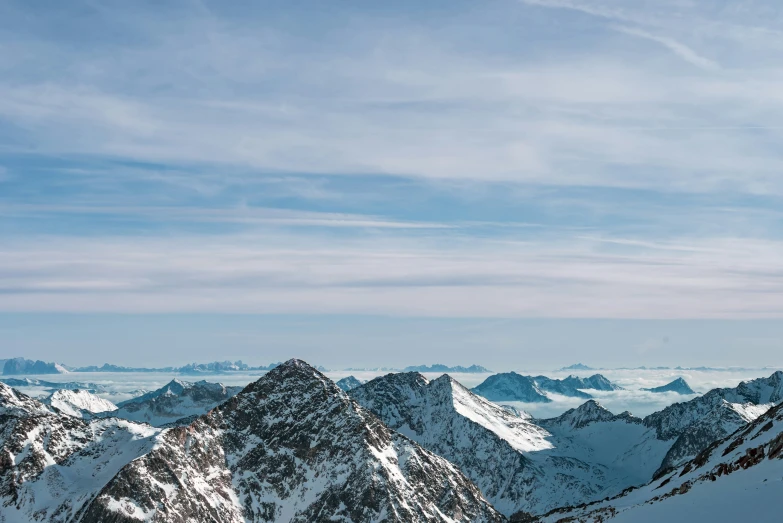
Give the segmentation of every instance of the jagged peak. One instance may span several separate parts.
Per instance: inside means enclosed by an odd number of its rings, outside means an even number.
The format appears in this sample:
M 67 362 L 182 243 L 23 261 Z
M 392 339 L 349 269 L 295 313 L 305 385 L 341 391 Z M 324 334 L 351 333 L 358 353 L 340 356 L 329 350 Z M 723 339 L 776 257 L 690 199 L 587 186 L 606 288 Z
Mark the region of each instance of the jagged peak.
M 415 371 L 406 372 L 392 373 L 381 376 L 370 381 L 368 384 L 375 382 L 384 382 L 396 384 L 405 384 L 415 388 L 423 386 L 427 386 L 430 382 L 422 373 Z
M 605 412 L 611 414 L 613 414 L 596 400 L 590 399 L 575 409 L 578 412 Z
M 613 413 L 601 405 L 598 401 L 592 399 L 587 401 L 578 407 L 567 411 L 558 417 L 541 421 L 547 424 L 569 425 L 574 428 L 580 428 L 597 421 L 610 421 L 616 418 Z
M 277 382 L 280 387 L 298 386 L 297 387 L 311 383 L 318 383 L 334 392 L 338 394 L 345 394 L 335 383 L 316 368 L 301 359 L 292 358 L 271 370 L 255 382 L 251 383 L 245 390 L 253 390 L 263 384 L 271 382 Z

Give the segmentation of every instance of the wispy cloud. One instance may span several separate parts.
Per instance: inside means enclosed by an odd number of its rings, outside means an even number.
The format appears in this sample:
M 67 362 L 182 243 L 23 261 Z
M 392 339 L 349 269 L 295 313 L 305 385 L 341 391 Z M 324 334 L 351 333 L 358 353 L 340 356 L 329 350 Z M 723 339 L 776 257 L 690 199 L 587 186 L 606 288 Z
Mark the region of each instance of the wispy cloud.
M 327 11 L 281 4 L 245 4 L 240 13 L 224 3 L 171 3 L 157 10 L 139 3 L 69 3 L 47 11 L 20 1 L 0 5 L 0 160 L 8 173 L 0 192 L 0 289 L 2 310 L 340 312 L 433 316 L 763 317 L 783 315 L 778 271 L 783 158 L 779 145 L 783 115 L 779 36 L 771 15 L 763 28 L 752 14 L 728 14 L 711 3 L 525 0 L 435 11 L 422 7 L 340 5 Z
M 476 317 L 711 318 L 754 318 L 783 314 L 783 276 L 778 263 L 783 247 L 779 242 L 727 239 L 703 245 L 697 239 L 685 242 L 702 248 L 691 250 L 629 248 L 605 249 L 593 241 L 570 239 L 564 242 L 499 242 L 429 236 L 416 239 L 402 236 L 328 239 L 310 234 L 295 241 L 280 235 L 245 235 L 219 238 L 141 239 L 110 238 L 70 240 L 43 237 L 3 245 L 0 255 L 0 309 L 7 311 L 243 312 L 341 313 Z
M 668 37 L 651 34 L 642 30 L 630 27 L 619 26 L 614 28 L 623 33 L 656 42 L 662 45 L 686 61 L 698 67 L 708 70 L 715 70 L 720 69 L 720 66 L 712 60 L 702 56 L 688 46 Z

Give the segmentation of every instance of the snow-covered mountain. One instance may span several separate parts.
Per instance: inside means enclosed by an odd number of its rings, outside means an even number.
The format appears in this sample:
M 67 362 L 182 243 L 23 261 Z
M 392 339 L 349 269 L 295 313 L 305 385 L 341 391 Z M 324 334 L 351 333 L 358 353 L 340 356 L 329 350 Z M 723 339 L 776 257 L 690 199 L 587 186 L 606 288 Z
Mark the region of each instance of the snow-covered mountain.
M 723 439 L 714 442 L 692 459 L 672 470 L 641 488 L 630 490 L 617 497 L 588 505 L 557 510 L 544 517 L 541 521 L 577 521 L 585 523 L 602 523 L 608 520 L 631 523 L 656 523 L 662 521 L 746 521 L 780 521 L 783 513 L 783 497 L 779 496 L 783 475 L 783 405 L 778 405 L 759 417 L 754 421 Z
M 667 384 L 658 387 L 650 388 L 643 388 L 640 390 L 656 393 L 675 392 L 682 395 L 692 395 L 696 393 L 687 383 L 684 379 L 680 377 Z
M 161 426 L 170 424 L 181 418 L 201 415 L 238 393 L 243 387 L 228 387 L 220 383 L 211 383 L 206 381 L 190 382 L 174 379 L 162 388 L 147 393 L 132 399 L 119 403 L 116 410 L 110 415 L 133 421 L 149 423 L 154 426 Z
M 415 522 L 498 521 L 502 519 L 481 496 L 477 488 L 445 460 L 427 452 L 414 443 L 384 426 L 377 418 L 354 403 L 331 380 L 301 361 L 292 360 L 277 368 L 189 426 L 167 430 L 158 441 L 156 449 L 124 468 L 101 492 L 85 513 L 86 521 L 113 521 L 125 510 L 130 517 L 159 521 L 218 521 L 223 522 L 274 521 L 295 522 L 366 521 Z
M 552 402 L 530 376 L 524 376 L 511 371 L 507 373 L 501 373 L 490 376 L 483 382 L 471 390 L 476 394 L 481 396 L 491 401 L 516 401 L 532 403 L 545 403 Z
M 150 427 L 116 419 L 98 420 L 87 423 L 81 419 L 56 412 L 45 405 L 14 390 L 4 384 L 0 384 L 0 497 L 0 521 L 20 523 L 36 521 L 43 522 L 69 522 L 78 520 L 77 515 L 124 466 L 153 448 L 159 431 Z
M 378 415 L 386 424 L 455 464 L 476 483 L 490 502 L 505 515 L 540 514 L 563 504 L 579 503 L 617 493 L 630 484 L 641 484 L 647 481 L 665 453 L 667 448 L 658 449 L 642 473 L 638 472 L 640 456 L 631 450 L 636 439 L 647 430 L 638 419 L 626 415 L 614 416 L 593 401 L 551 422 L 561 437 L 536 424 L 527 416 L 522 417 L 473 393 L 447 375 L 430 382 L 419 373 L 401 373 L 377 378 L 349 392 L 358 402 Z M 573 435 L 573 425 L 583 429 L 589 422 L 608 422 L 597 432 L 610 435 L 592 442 L 584 429 L 584 439 Z M 614 451 L 619 439 L 627 448 L 626 462 L 615 463 Z
M 337 386 L 346 392 L 352 389 L 362 385 L 364 382 L 360 380 L 353 376 L 348 376 L 341 379 L 336 382 Z
M 376 417 L 353 401 L 330 380 L 302 361 L 291 360 L 186 427 L 163 430 L 115 418 L 86 421 L 55 412 L 39 402 L 0 384 L 0 520 L 12 522 L 113 523 L 207 521 L 233 523 L 263 521 L 300 522 L 354 521 L 359 522 L 500 522 L 505 519 L 488 504 L 479 491 L 455 466 L 387 428 Z
M 580 378 L 572 375 L 564 379 L 554 379 L 543 376 L 526 376 L 511 372 L 492 375 L 477 387 L 473 388 L 473 392 L 493 401 L 548 402 L 552 400 L 546 396 L 546 392 L 572 397 L 588 399 L 593 397 L 588 393 L 584 392 L 585 389 L 604 391 L 621 390 L 622 388 L 614 384 L 602 375 L 598 374 L 585 378 Z
M 117 406 L 111 402 L 95 395 L 85 390 L 62 390 L 56 391 L 46 398 L 42 400 L 43 403 L 55 408 L 61 413 L 72 416 L 82 418 L 92 418 L 94 414 L 117 411 Z
M 769 405 L 738 401 L 776 399 L 780 381 L 777 375 L 742 384 L 734 389 L 719 389 L 689 402 L 674 405 L 641 420 L 627 412 L 615 415 L 592 400 L 555 418 L 539 420 L 518 416 L 475 395 L 446 375 L 431 382 L 417 372 L 382 376 L 350 391 L 350 395 L 375 413 L 390 426 L 458 465 L 482 490 L 487 498 L 502 512 L 508 515 L 518 512 L 540 514 L 565 503 L 580 503 L 616 494 L 630 486 L 643 485 L 654 476 L 693 457 L 706 446 L 758 417 Z M 518 380 L 511 384 L 526 383 L 533 388 L 537 384 Z
M 724 388 L 714 389 L 701 396 L 686 402 L 674 404 L 643 419 L 645 426 L 655 429 L 657 439 L 674 442 L 656 473 L 657 477 L 674 467 L 695 456 L 714 441 L 728 435 L 752 421 L 765 412 L 771 406 L 783 400 L 783 372 L 779 371 L 766 378 L 760 378 L 746 382 L 741 382 L 736 388 Z

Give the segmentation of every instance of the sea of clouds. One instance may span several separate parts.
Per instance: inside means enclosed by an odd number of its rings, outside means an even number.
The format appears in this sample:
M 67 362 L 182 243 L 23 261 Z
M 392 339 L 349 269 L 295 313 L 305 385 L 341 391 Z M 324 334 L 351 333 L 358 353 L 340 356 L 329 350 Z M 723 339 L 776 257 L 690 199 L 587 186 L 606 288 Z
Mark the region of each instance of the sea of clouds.
M 604 406 L 616 414 L 627 410 L 638 416 L 644 416 L 674 403 L 690 400 L 697 395 L 682 395 L 674 393 L 653 393 L 641 390 L 666 384 L 681 376 L 697 393 L 702 394 L 714 388 L 738 386 L 739 382 L 772 375 L 774 369 L 681 370 L 669 369 L 619 369 L 569 372 L 565 371 L 529 370 L 524 369 L 516 372 L 527 375 L 543 375 L 553 378 L 563 378 L 573 374 L 584 377 L 599 373 L 625 389 L 611 392 L 586 391 Z M 258 379 L 264 372 L 240 373 L 239 372 L 215 375 L 191 376 L 163 373 L 72 373 L 60 375 L 30 376 L 43 380 L 55 382 L 73 381 L 94 383 L 103 386 L 107 392 L 98 394 L 115 403 L 134 397 L 134 391 L 158 389 L 175 378 L 184 381 L 197 381 L 202 379 L 227 385 L 246 385 Z M 536 418 L 554 417 L 580 405 L 587 400 L 550 394 L 551 403 L 503 402 L 526 411 Z M 351 374 L 364 382 L 389 373 L 387 371 L 327 371 L 326 375 L 336 381 Z M 470 374 L 454 373 L 453 377 L 468 388 L 477 386 L 493 373 Z M 34 396 L 44 395 L 47 391 L 37 387 L 21 388 L 21 391 Z M 429 380 L 436 379 L 442 373 L 424 373 Z

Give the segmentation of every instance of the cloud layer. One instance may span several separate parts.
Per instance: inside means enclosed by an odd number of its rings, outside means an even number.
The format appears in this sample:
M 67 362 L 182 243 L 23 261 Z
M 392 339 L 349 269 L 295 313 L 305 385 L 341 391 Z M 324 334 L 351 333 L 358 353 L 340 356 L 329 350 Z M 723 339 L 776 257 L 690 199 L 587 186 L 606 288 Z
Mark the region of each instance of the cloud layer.
M 143 2 L 71 2 L 42 9 L 25 2 L 4 2 L 0 14 L 0 311 L 368 314 L 451 317 L 764 318 L 783 315 L 780 263 L 783 153 L 779 146 L 783 125 L 781 8 L 774 2 L 656 2 L 536 0 L 377 5 L 349 1 L 326 10 L 318 3 L 226 3 L 192 0 L 153 6 Z

